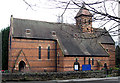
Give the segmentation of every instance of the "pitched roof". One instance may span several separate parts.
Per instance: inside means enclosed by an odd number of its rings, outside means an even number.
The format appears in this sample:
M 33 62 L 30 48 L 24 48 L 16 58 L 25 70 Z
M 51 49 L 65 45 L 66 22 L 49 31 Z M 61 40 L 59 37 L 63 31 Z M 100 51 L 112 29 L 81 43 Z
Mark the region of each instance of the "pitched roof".
M 108 56 L 108 55 L 105 50 L 104 50 L 100 44 L 101 43 L 109 43 L 114 44 L 114 42 L 110 35 L 106 31 L 105 29 L 94 29 L 94 33 L 81 33 L 80 29 L 75 26 L 76 25 L 64 24 L 58 23 L 54 23 L 39 21 L 31 20 L 21 19 L 13 18 L 13 37 L 19 37 L 30 38 L 47 39 L 58 39 L 60 46 L 65 56 L 66 55 L 76 56 L 78 55 L 82 56 L 86 55 L 91 56 Z M 26 34 L 26 29 L 30 29 L 30 33 L 28 37 Z M 102 35 L 100 34 L 104 32 L 106 32 L 107 33 Z M 56 32 L 55 33 L 56 36 L 54 36 L 52 32 Z
M 90 16 L 92 17 L 92 15 L 87 8 L 83 5 L 77 14 L 75 18 L 81 16 L 81 15 Z

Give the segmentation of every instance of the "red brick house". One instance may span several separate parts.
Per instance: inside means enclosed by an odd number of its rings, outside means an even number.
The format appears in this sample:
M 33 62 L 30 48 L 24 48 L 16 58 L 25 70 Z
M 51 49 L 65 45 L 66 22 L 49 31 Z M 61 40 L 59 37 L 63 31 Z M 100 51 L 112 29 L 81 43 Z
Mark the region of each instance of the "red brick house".
M 76 25 L 60 23 L 55 23 L 39 21 L 23 19 L 13 18 L 13 16 L 11 16 L 10 28 L 9 41 L 9 50 L 8 69 L 11 71 L 22 71 L 26 72 L 30 71 L 34 72 L 41 71 L 74 71 L 73 65 L 77 57 L 77 60 L 80 65 L 80 70 L 82 70 L 82 65 L 87 64 L 91 64 L 91 69 L 94 70 L 99 70 L 103 68 L 105 63 L 107 63 L 108 68 L 113 67 L 115 67 L 115 43 L 107 31 L 104 29 L 93 28 L 92 25 L 92 14 L 84 7 L 82 7 L 77 14 L 75 18 L 76 20 Z

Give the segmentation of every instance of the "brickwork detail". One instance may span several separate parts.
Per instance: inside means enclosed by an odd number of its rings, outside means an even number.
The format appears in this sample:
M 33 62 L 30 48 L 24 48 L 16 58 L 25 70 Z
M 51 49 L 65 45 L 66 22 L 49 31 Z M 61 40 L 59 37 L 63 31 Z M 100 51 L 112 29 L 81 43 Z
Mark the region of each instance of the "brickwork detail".
M 14 71 L 19 71 L 19 63 L 20 61 L 24 61 L 26 65 L 24 71 L 34 71 L 32 72 L 39 71 L 55 71 L 55 66 L 56 68 L 55 61 L 55 41 L 45 40 L 38 40 L 22 39 L 14 39 L 13 37 L 12 42 L 12 47 L 10 51 L 9 52 L 9 67 L 8 67 L 10 71 L 16 70 Z M 57 47 L 57 71 L 74 71 L 73 66 L 74 63 L 76 58 L 78 58 L 78 62 L 80 63 L 80 70 L 82 70 L 82 65 L 86 64 L 90 64 L 88 63 L 88 59 L 90 58 L 91 69 L 94 70 L 102 70 L 100 69 L 104 68 L 104 64 L 107 63 L 109 69 L 110 68 L 115 66 L 115 49 L 114 45 L 104 44 L 102 44 L 103 48 L 107 51 L 110 56 L 108 57 L 89 57 L 85 57 L 85 64 L 84 61 L 84 57 L 64 57 L 62 50 L 60 47 L 60 45 L 58 42 Z M 48 46 L 50 46 L 50 59 L 47 58 Z M 39 52 L 38 47 L 41 46 L 41 59 L 39 59 Z M 92 58 L 94 58 L 94 65 L 92 65 Z M 20 54 L 21 49 L 22 51 Z
M 115 46 L 110 44 L 102 44 L 103 47 L 109 55 L 109 67 L 115 67 Z
M 20 61 L 23 60 L 26 64 L 27 65 L 25 69 L 25 70 L 29 69 L 28 67 L 30 66 L 31 71 L 54 71 L 55 69 L 55 41 L 40 40 L 36 40 L 20 39 L 12 39 L 12 47 L 10 51 L 9 52 L 9 67 L 8 67 L 11 72 L 14 67 L 14 70 L 19 71 L 19 66 L 18 66 Z M 47 56 L 48 50 L 48 46 L 50 46 L 50 59 L 48 59 L 48 54 Z M 41 59 L 39 59 L 39 48 L 37 47 L 41 46 Z M 19 54 L 19 53 L 22 49 L 23 53 Z M 25 61 L 27 60 L 29 63 L 29 64 Z M 20 55 L 19 58 L 18 55 L 19 55 Z M 17 60 L 17 56 L 18 58 Z M 15 64 L 15 68 L 14 66 Z
M 92 17 L 86 16 L 81 16 L 77 18 L 76 19 L 76 23 L 77 27 L 79 27 L 80 28 L 82 32 L 93 32 L 92 23 Z

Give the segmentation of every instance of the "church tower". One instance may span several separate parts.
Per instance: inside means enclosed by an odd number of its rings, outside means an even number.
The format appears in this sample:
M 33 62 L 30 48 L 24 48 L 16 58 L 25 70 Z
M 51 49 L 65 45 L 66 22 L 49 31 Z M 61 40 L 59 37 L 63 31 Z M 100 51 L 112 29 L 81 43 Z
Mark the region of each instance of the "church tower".
M 92 23 L 92 15 L 87 8 L 83 5 L 75 17 L 76 21 L 76 25 L 79 29 L 80 28 L 81 31 L 84 32 L 89 32 L 89 33 L 93 32 Z

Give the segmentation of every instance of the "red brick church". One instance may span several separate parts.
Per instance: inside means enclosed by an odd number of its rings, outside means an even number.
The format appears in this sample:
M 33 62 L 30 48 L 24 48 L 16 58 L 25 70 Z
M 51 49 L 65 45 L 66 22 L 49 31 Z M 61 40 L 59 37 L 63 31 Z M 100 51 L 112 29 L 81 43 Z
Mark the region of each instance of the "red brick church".
M 83 70 L 82 69 L 82 65 L 91 65 L 91 69 L 94 70 L 100 70 L 105 67 L 104 66 L 105 62 L 106 63 L 108 68 L 115 67 L 115 43 L 105 28 L 104 29 L 94 28 L 92 26 L 92 15 L 89 11 L 89 10 L 84 7 L 81 7 L 81 8 L 75 17 L 76 21 L 76 25 L 70 24 L 60 23 L 56 23 L 40 21 L 31 20 L 25 19 L 13 18 L 13 16 L 11 16 L 10 26 L 9 41 L 9 51 L 8 64 L 8 68 L 11 72 L 18 71 L 22 71 L 26 72 L 31 71 L 29 72 L 49 71 L 74 71 L 74 63 L 77 61 L 79 64 L 79 71 Z

